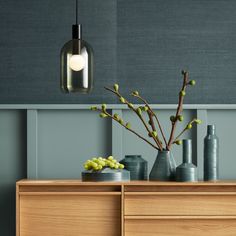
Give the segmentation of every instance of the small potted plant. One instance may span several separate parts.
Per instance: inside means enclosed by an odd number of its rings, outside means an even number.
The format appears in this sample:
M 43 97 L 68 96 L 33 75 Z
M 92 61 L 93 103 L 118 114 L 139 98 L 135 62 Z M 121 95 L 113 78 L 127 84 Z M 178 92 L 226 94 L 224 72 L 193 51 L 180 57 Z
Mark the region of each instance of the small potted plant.
M 158 151 L 157 157 L 150 174 L 149 179 L 152 180 L 173 180 L 175 177 L 175 173 L 176 165 L 173 157 L 170 152 L 173 144 L 181 145 L 182 141 L 180 138 L 184 132 L 191 129 L 194 124 L 200 124 L 201 120 L 195 118 L 188 122 L 183 130 L 179 134 L 175 135 L 176 127 L 178 122 L 182 122 L 184 119 L 182 112 L 183 112 L 183 103 L 186 93 L 187 87 L 192 86 L 196 84 L 195 80 L 189 80 L 188 71 L 182 71 L 183 81 L 181 89 L 178 96 L 178 103 L 177 108 L 175 114 L 170 117 L 171 130 L 168 140 L 165 136 L 160 122 L 157 115 L 153 110 L 147 101 L 147 100 L 142 97 L 138 91 L 133 91 L 130 95 L 140 100 L 143 104 L 140 106 L 136 106 L 133 104 L 126 98 L 120 92 L 118 84 L 114 84 L 113 88 L 105 87 L 105 89 L 111 92 L 118 97 L 121 103 L 127 105 L 129 109 L 135 113 L 141 122 L 144 126 L 147 132 L 147 137 L 144 137 L 141 135 L 131 127 L 131 123 L 123 120 L 118 114 L 111 114 L 107 109 L 107 104 L 102 104 L 101 107 L 92 106 L 91 109 L 92 110 L 100 112 L 100 117 L 105 118 L 111 118 L 122 126 L 129 131 L 138 137 Z M 147 121 L 143 115 L 143 113 L 147 113 L 148 120 Z
M 84 163 L 84 167 L 85 171 L 82 172 L 82 181 L 89 181 L 87 182 L 96 181 L 102 181 L 100 182 L 109 181 L 129 181 L 130 179 L 130 175 L 129 171 L 125 170 L 124 169 L 124 165 L 118 162 L 113 156 L 110 156 L 106 158 L 100 157 L 94 157 L 88 160 Z

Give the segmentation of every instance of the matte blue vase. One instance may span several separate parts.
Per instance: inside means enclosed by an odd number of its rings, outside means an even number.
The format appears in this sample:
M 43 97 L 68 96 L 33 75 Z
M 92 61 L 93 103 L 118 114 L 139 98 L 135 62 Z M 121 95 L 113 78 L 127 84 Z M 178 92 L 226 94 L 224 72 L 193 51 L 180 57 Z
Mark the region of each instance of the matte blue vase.
M 192 140 L 190 139 L 185 139 L 187 140 L 183 140 L 183 163 L 176 168 L 176 181 L 183 182 L 196 182 L 198 179 L 197 172 L 197 168 L 192 162 Z
M 119 162 L 122 164 L 124 164 L 126 170 L 130 171 L 130 179 L 133 180 L 147 180 L 147 168 L 148 164 L 146 160 L 143 159 L 141 155 L 125 155 L 125 158 Z
M 219 140 L 217 136 L 216 135 L 216 129 L 215 125 L 208 125 L 207 128 L 207 134 L 204 140 L 204 180 L 207 181 L 215 181 L 219 179 Z
M 154 181 L 174 181 L 175 179 L 176 168 L 176 164 L 171 152 L 170 151 L 162 150 L 164 151 L 159 151 L 153 166 L 149 176 L 149 180 Z

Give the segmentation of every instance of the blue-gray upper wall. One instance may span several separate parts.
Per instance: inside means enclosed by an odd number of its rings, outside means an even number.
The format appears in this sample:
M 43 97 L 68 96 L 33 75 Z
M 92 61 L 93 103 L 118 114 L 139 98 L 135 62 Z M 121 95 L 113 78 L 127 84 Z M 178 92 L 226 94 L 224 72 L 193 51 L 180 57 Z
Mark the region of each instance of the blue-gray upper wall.
M 103 90 L 103 86 L 118 82 L 125 95 L 129 94 L 130 90 L 137 89 L 152 103 L 177 103 L 176 97 L 181 83 L 180 72 L 182 68 L 189 70 L 191 77 L 197 81 L 197 85 L 186 99 L 186 103 L 236 103 L 236 13 L 236 0 L 109 0 L 79 0 L 79 20 L 83 25 L 83 37 L 93 46 L 95 53 L 95 88 L 91 95 L 67 94 L 61 93 L 59 86 L 59 58 L 60 50 L 64 43 L 71 39 L 71 26 L 74 22 L 75 14 L 75 0 L 43 0 L 39 1 L 25 0 L 0 0 L 0 27 L 1 31 L 0 42 L 0 81 L 0 103 L 27 103 L 31 104 L 40 103 L 99 103 L 103 102 L 114 103 L 118 102 L 114 97 Z

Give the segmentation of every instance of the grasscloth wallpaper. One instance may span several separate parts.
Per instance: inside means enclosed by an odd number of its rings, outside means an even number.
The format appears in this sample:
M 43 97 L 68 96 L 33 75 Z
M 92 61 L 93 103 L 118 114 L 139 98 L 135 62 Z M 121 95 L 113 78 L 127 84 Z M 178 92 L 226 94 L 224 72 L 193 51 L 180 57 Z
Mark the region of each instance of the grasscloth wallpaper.
M 100 103 L 105 101 L 109 103 L 117 103 L 117 99 L 103 91 L 103 86 L 118 82 L 126 95 L 133 89 L 139 89 L 151 103 L 175 103 L 180 84 L 180 69 L 189 69 L 191 77 L 197 81 L 197 86 L 186 99 L 186 103 L 236 103 L 236 17 L 235 13 L 236 1 L 232 0 L 103 0 L 79 0 L 79 20 L 83 24 L 84 38 L 93 46 L 95 53 L 95 89 L 91 95 L 66 94 L 60 93 L 59 82 L 59 56 L 60 50 L 64 43 L 71 38 L 71 26 L 74 22 L 75 12 L 75 5 L 74 0 L 32 0 L 0 0 L 1 29 L 0 46 L 1 55 L 0 60 L 0 103 L 27 103 L 31 104 L 48 103 Z

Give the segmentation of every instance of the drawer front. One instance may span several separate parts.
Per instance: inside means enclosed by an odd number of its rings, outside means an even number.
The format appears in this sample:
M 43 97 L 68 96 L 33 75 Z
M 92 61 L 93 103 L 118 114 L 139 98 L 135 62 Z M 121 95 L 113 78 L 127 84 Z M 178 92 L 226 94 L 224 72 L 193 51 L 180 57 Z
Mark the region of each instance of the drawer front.
M 125 215 L 134 215 L 143 216 L 154 215 L 158 216 L 165 215 L 180 215 L 184 216 L 199 215 L 205 215 L 226 216 L 224 215 L 235 216 L 236 214 L 236 195 L 205 195 L 207 194 L 199 195 L 166 195 L 160 194 L 162 195 L 125 195 Z
M 19 212 L 20 236 L 76 236 L 80 235 L 92 236 L 96 235 L 101 236 L 107 235 L 112 236 L 120 236 L 120 196 L 105 196 L 105 195 L 90 196 L 50 195 L 20 195 Z
M 156 235 L 163 236 L 207 236 L 211 235 L 218 236 L 236 236 L 236 220 L 226 219 L 206 219 L 202 220 L 190 219 L 185 219 L 177 220 L 179 219 L 157 220 L 147 220 L 125 220 L 125 236 L 158 236 Z

